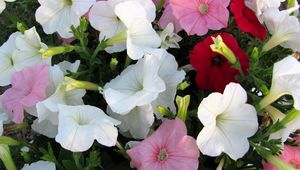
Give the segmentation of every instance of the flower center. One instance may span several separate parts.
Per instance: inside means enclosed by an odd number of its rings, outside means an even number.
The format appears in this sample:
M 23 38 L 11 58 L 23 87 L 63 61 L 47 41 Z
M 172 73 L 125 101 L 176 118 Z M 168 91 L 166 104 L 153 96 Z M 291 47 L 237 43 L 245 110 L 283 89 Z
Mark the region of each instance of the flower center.
M 166 161 L 168 158 L 168 154 L 166 149 L 162 149 L 162 151 L 161 149 L 157 157 L 157 160 L 161 162 Z
M 221 66 L 223 64 L 223 60 L 222 60 L 221 56 L 217 56 L 211 59 L 211 64 L 214 66 Z
M 198 8 L 199 11 L 201 15 L 206 15 L 208 12 L 208 5 L 206 4 L 200 4 Z
M 65 0 L 65 2 L 66 4 L 71 6 L 72 4 L 72 0 Z

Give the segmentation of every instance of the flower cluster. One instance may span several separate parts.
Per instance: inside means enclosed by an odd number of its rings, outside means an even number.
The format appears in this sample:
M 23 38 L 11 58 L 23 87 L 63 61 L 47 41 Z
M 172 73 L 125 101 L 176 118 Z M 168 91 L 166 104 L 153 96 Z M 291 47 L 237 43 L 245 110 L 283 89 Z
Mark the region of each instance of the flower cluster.
M 20 16 L 21 20 L 16 26 L 18 30 L 10 34 L 0 48 L 0 158 L 5 168 L 10 170 L 67 169 L 123 169 L 131 167 L 140 170 L 151 170 L 242 169 L 291 170 L 300 167 L 300 64 L 299 60 L 300 42 L 299 6 L 296 0 L 270 0 L 39 0 L 31 7 L 35 12 L 34 20 L 42 27 L 27 28 L 27 19 Z M 13 2 L 13 0 L 0 0 L 0 14 L 5 8 L 5 2 Z M 26 162 L 15 164 L 14 158 Z M 15 148 L 20 148 L 21 152 L 17 153 Z M 23 4 L 17 0 L 14 4 Z M 8 8 L 6 13 L 14 8 Z

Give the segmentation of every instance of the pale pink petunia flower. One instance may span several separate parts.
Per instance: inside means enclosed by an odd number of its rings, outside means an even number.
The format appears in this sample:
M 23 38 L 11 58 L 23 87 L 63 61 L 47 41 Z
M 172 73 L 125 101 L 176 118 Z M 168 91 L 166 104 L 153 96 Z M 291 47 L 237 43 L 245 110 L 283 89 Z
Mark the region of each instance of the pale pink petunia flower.
M 231 0 L 169 0 L 174 16 L 178 19 L 181 26 L 187 33 L 188 35 L 192 35 L 196 34 L 200 36 L 205 35 L 208 31 L 208 29 L 213 30 L 219 30 L 223 28 L 227 27 L 229 16 L 229 12 L 227 8 Z
M 33 67 L 27 67 L 20 71 L 15 73 L 12 77 L 12 87 L 6 90 L 3 94 L 1 100 L 5 113 L 13 115 L 13 122 L 18 123 L 22 123 L 24 118 L 24 108 L 31 108 L 35 106 L 37 102 L 44 100 L 46 96 L 46 88 L 49 84 L 48 65 L 44 64 L 40 64 Z
M 199 162 L 198 158 L 200 154 L 196 143 L 195 139 L 187 135 L 187 130 L 185 125 L 180 119 L 176 118 L 175 120 L 168 120 L 164 121 L 162 125 L 150 136 L 135 146 L 131 149 L 127 150 L 127 153 L 131 159 L 131 164 L 139 170 L 157 170 L 176 169 L 193 170 L 197 170 Z
M 293 146 L 285 145 L 284 148 L 283 153 L 278 156 L 279 158 L 280 159 L 286 163 L 287 163 L 293 166 L 294 168 L 299 169 L 300 169 L 300 147 L 298 146 Z M 262 161 L 263 167 L 264 170 L 277 170 L 277 168 L 270 163 L 265 163 L 267 162 Z
M 163 29 L 165 29 L 169 23 L 173 23 L 174 27 L 175 34 L 176 33 L 177 33 L 182 30 L 182 27 L 180 25 L 179 20 L 177 20 L 173 14 L 173 12 L 170 4 L 169 3 L 165 3 L 168 5 L 166 5 L 162 15 L 160 19 L 159 20 L 159 26 Z

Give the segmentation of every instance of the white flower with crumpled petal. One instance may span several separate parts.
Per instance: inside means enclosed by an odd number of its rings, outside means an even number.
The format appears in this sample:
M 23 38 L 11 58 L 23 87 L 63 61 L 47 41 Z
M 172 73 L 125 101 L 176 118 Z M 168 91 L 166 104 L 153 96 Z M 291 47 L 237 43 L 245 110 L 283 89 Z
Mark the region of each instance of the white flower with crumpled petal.
M 249 148 L 249 143 L 247 138 L 255 134 L 258 128 L 258 123 L 256 110 L 252 105 L 246 104 L 247 98 L 247 93 L 239 84 L 231 83 L 226 86 L 223 94 L 215 92 L 216 93 L 211 93 L 208 97 L 204 98 L 200 104 L 198 110 L 198 117 L 204 126 L 197 138 L 197 144 L 201 152 L 206 155 L 213 156 L 219 156 L 223 152 L 227 154 L 234 160 L 236 160 L 242 157 L 246 154 Z
M 79 26 L 81 16 L 83 16 L 96 1 L 97 0 L 38 0 L 41 6 L 37 9 L 36 14 L 35 12 L 36 21 L 41 24 L 45 33 L 50 34 L 56 32 L 63 38 L 70 38 L 74 36 L 71 32 L 71 27 L 72 25 L 76 27 Z
M 95 28 L 96 30 L 100 31 L 99 37 L 99 41 L 102 41 L 104 38 L 107 39 L 117 35 L 118 33 L 125 32 L 126 28 L 122 21 L 118 19 L 117 15 L 115 14 L 114 10 L 117 4 L 124 2 L 129 0 L 109 0 L 107 1 L 99 1 L 94 4 L 89 13 L 89 20 L 91 24 L 91 26 Z M 151 23 L 155 18 L 156 14 L 156 10 L 155 6 L 153 2 L 148 0 L 133 0 L 131 1 L 135 1 L 139 3 L 143 6 L 147 13 L 147 18 Z M 119 52 L 124 50 L 126 49 L 126 45 L 125 41 L 120 43 L 114 44 L 114 45 L 106 48 L 105 50 L 109 53 Z
M 102 110 L 98 108 L 93 106 L 85 105 L 73 106 L 59 105 L 59 116 L 58 133 L 55 139 L 64 148 L 73 152 L 82 152 L 88 150 L 92 145 L 95 139 L 96 141 L 105 146 L 114 146 L 117 141 L 118 131 L 115 125 L 118 125 L 120 122 L 106 115 Z
M 124 115 L 131 111 L 131 110 L 137 106 L 142 106 L 146 104 L 149 104 L 156 99 L 161 92 L 165 91 L 166 86 L 163 80 L 159 77 L 158 73 L 160 65 L 158 59 L 153 58 L 149 55 L 144 58 L 143 60 L 139 60 L 135 65 L 128 66 L 120 75 L 112 80 L 104 86 L 103 90 L 103 94 L 106 101 L 114 113 L 115 112 Z
M 295 51 L 300 51 L 300 26 L 298 18 L 294 16 L 290 16 L 290 12 L 291 13 L 299 8 L 299 6 L 298 6 L 285 10 L 279 11 L 279 9 L 277 8 L 270 8 L 265 10 L 262 15 L 263 20 L 269 31 L 272 35 L 272 36 L 264 46 L 262 51 L 267 51 L 273 48 L 278 45 L 279 45 L 285 48 L 290 48 Z
M 21 34 L 17 36 L 15 41 L 16 45 L 16 49 L 13 54 L 13 59 L 16 64 L 15 65 L 16 70 L 19 71 L 26 67 L 33 66 L 40 63 L 44 63 L 50 65 L 51 65 L 51 58 L 45 59 L 42 58 L 42 54 L 40 52 L 41 49 L 45 50 L 48 49 L 47 45 L 41 42 L 40 36 L 37 32 L 35 27 L 33 27 L 28 30 L 24 31 L 24 34 Z
M 134 60 L 137 60 L 141 58 L 146 54 L 159 47 L 161 43 L 161 40 L 159 36 L 152 27 L 151 22 L 147 18 L 147 14 L 145 8 L 141 4 L 136 1 L 127 1 L 118 4 L 115 8 L 115 12 L 118 17 L 123 23 L 126 27 L 126 33 L 124 32 L 121 34 L 127 34 L 122 36 L 126 37 L 126 43 L 127 53 L 130 58 Z
M 55 163 L 47 161 L 39 161 L 32 163 L 29 165 L 30 164 L 25 164 L 23 168 L 20 170 L 56 170 Z

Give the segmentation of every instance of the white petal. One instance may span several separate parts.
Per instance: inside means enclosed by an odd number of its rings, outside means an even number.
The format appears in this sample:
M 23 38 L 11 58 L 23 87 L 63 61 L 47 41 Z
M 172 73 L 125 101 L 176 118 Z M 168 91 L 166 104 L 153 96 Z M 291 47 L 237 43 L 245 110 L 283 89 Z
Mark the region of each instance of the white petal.
M 55 138 L 55 137 L 57 134 L 57 125 L 52 124 L 49 120 L 44 120 L 40 122 L 36 119 L 33 123 L 31 127 L 34 131 L 39 133 L 40 134 L 41 134 L 50 138 Z
M 146 138 L 154 121 L 153 109 L 152 109 L 151 105 L 143 105 L 145 106 L 140 106 L 136 107 L 130 111 L 130 112 L 125 115 L 120 115 L 112 112 L 110 108 L 108 107 L 107 111 L 109 115 L 118 120 L 122 123 L 118 126 L 121 133 L 126 136 L 126 133 L 130 132 L 128 137 L 132 137 L 136 139 L 142 139 Z
M 80 65 L 80 60 L 77 60 L 73 63 L 66 61 L 61 62 L 56 65 L 58 65 L 60 69 L 64 74 L 65 76 L 67 73 L 67 71 L 69 71 L 73 73 L 76 73 Z
M 5 1 L 4 0 L 0 0 L 0 15 L 6 7 Z
M 72 0 L 72 7 L 71 7 L 74 12 L 79 16 L 81 16 L 88 12 L 90 8 L 96 1 L 97 0 Z
M 54 170 L 56 169 L 55 164 L 55 163 L 47 161 L 37 161 L 39 162 L 35 162 L 29 165 L 27 164 L 23 165 L 25 166 L 20 170 Z
M 92 145 L 95 139 L 100 143 L 106 146 L 112 146 L 116 144 L 117 136 L 118 132 L 114 125 L 117 125 L 119 122 L 107 116 L 101 109 L 91 106 L 84 105 L 78 106 L 73 106 L 59 105 L 59 118 L 58 133 L 56 137 L 56 141 L 60 143 L 64 148 L 74 152 L 80 152 L 88 150 Z
M 237 107 L 246 103 L 247 99 L 247 94 L 245 90 L 244 90 L 240 84 L 235 83 L 231 83 L 226 86 L 224 91 L 223 94 L 223 99 L 222 99 L 226 104 L 227 106 L 226 110 L 230 112 L 231 109 L 235 109 Z

